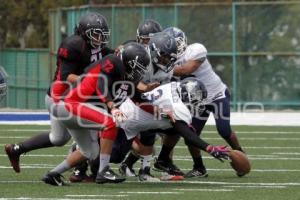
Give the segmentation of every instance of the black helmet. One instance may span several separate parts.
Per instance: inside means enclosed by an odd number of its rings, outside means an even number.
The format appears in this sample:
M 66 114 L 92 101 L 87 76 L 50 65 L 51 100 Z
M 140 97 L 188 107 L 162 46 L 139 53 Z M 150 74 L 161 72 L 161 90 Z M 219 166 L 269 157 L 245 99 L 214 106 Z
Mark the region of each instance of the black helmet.
M 137 31 L 137 42 L 141 43 L 144 39 L 151 39 L 149 38 L 153 35 L 151 34 L 157 33 L 162 31 L 162 27 L 161 26 L 157 21 L 149 19 L 146 20 L 139 24 Z
M 125 67 L 126 79 L 135 83 L 138 83 L 143 77 L 148 68 L 148 66 L 150 62 L 150 57 L 147 51 L 144 47 L 144 46 L 138 43 L 134 42 L 130 42 L 130 43 L 125 44 L 120 51 L 120 55 L 121 59 L 122 60 Z
M 184 32 L 180 29 L 176 27 L 169 27 L 163 30 L 163 32 L 165 32 L 171 36 L 175 38 L 177 45 L 177 55 L 180 56 L 183 54 L 187 46 L 187 38 Z
M 201 81 L 194 77 L 190 77 L 183 79 L 180 83 L 180 95 L 183 102 L 189 104 L 196 104 L 200 103 L 205 99 L 207 98 L 207 91 L 205 86 Z
M 177 48 L 175 39 L 166 33 L 162 32 L 153 35 L 150 40 L 148 45 L 150 50 L 152 62 L 155 66 L 159 67 L 162 70 L 166 72 L 170 72 L 174 67 L 174 62 L 176 61 L 177 57 Z
M 75 30 L 77 34 L 82 36 L 87 42 L 89 42 L 92 47 L 96 48 L 105 44 L 108 43 L 110 34 L 107 21 L 105 17 L 100 14 L 95 12 L 91 12 L 81 17 L 78 25 L 75 29 Z
M 7 90 L 7 82 L 6 78 L 7 76 L 4 69 L 1 66 L 0 69 L 0 101 L 6 96 Z

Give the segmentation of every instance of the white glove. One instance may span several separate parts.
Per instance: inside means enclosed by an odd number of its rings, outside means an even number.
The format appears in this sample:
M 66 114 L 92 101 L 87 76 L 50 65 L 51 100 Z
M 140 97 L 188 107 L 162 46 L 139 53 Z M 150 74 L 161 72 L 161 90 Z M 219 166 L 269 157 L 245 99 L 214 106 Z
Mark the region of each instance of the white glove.
M 115 122 L 119 123 L 123 123 L 126 119 L 127 121 L 127 116 L 122 112 L 118 109 L 116 108 L 115 108 L 111 110 L 111 113 Z

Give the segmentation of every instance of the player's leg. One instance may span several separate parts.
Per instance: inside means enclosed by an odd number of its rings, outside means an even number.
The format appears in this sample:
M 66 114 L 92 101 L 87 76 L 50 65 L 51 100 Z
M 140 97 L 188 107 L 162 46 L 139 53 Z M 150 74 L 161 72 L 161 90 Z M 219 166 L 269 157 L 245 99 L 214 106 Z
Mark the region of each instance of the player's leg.
M 232 131 L 230 123 L 230 95 L 228 90 L 226 90 L 225 95 L 226 97 L 215 101 L 214 103 L 213 101 L 213 111 L 217 129 L 219 134 L 231 147 L 231 148 L 236 150 L 243 151 L 240 144 L 238 139 L 235 133 Z
M 84 103 L 71 103 L 60 105 L 57 114 L 62 118 L 66 118 L 63 121 L 65 125 L 73 128 L 78 127 L 86 129 L 95 129 L 102 130 L 100 142 L 101 147 L 100 154 L 99 164 L 99 168 L 96 179 L 96 183 L 105 183 L 110 182 L 117 183 L 126 180 L 122 177 L 121 177 L 111 170 L 109 164 L 112 148 L 113 143 L 116 138 L 117 134 L 117 128 L 115 123 L 111 115 L 105 110 L 90 104 Z M 79 146 L 80 144 L 76 141 Z
M 24 141 L 17 144 L 6 144 L 5 147 L 6 154 L 8 155 L 10 161 L 13 168 L 17 173 L 20 172 L 20 167 L 19 163 L 20 155 L 38 149 L 51 147 L 56 146 L 62 146 L 68 142 L 70 138 L 70 136 L 66 129 L 59 121 L 59 120 L 54 117 L 50 114 L 50 121 L 51 129 L 50 133 L 48 132 L 44 132 L 34 136 Z M 46 94 L 45 101 L 46 105 L 49 109 L 48 108 L 49 111 L 52 104 L 53 106 L 52 98 L 51 98 L 47 95 Z
M 155 129 L 163 129 L 170 128 L 171 124 L 166 120 L 167 121 L 161 121 L 156 119 L 153 115 L 137 106 L 129 99 L 127 99 L 120 107 L 121 111 L 126 114 L 129 113 L 128 115 L 128 119 L 125 123 L 121 124 L 121 126 L 125 131 L 127 138 L 133 138 L 137 136 L 141 131 L 145 131 Z M 139 146 L 135 144 L 137 143 L 133 143 L 133 149 L 129 154 L 125 160 L 121 165 L 120 171 L 124 174 L 130 175 L 134 175 L 133 170 L 133 166 L 140 157 L 134 150 L 139 148 Z M 144 104 L 139 106 L 144 107 L 142 106 L 154 107 L 151 105 L 146 105 Z
M 193 169 L 189 171 L 185 174 L 185 178 L 202 177 L 207 177 L 208 175 L 205 165 L 204 165 L 200 149 L 190 145 L 188 145 L 188 148 L 193 160 Z M 199 137 L 205 125 L 209 115 L 209 111 L 208 110 L 204 110 L 199 116 L 200 117 L 193 117 L 192 124 L 193 128 L 195 129 L 195 133 L 199 135 Z
M 154 164 L 154 168 L 155 170 L 167 172 L 170 175 L 176 175 L 183 176 L 184 174 L 173 162 L 172 157 L 170 156 L 175 146 L 178 142 L 180 138 L 180 136 L 173 133 L 172 134 L 172 129 L 168 130 L 165 130 L 164 132 L 165 134 L 163 138 L 163 144 L 157 159 Z
M 97 159 L 96 158 L 99 152 L 99 147 L 97 139 L 98 137 L 97 133 L 92 134 L 88 129 L 69 129 L 69 131 L 72 136 L 72 137 L 79 147 L 79 148 L 68 155 L 67 158 L 53 169 L 48 172 L 42 179 L 45 183 L 58 186 L 64 185 L 64 183 L 60 178 L 62 173 L 63 173 L 77 165 L 82 162 L 88 159 L 91 160 Z
M 94 182 L 95 176 L 89 175 L 87 174 L 88 168 L 90 162 L 88 161 L 83 161 L 74 167 L 73 171 L 69 178 L 70 182 L 74 183 L 85 182 Z M 70 152 L 72 152 L 78 149 L 79 149 L 78 145 L 74 142 L 71 147 L 69 151 Z M 97 162 L 97 168 L 97 170 L 99 166 Z M 96 162 L 91 162 L 94 163 Z M 100 161 L 96 161 L 98 162 Z
M 141 159 L 141 167 L 139 171 L 138 176 L 140 181 L 154 182 L 159 181 L 159 179 L 154 177 L 151 173 L 151 161 L 153 157 L 153 149 L 155 141 L 156 136 L 156 132 L 154 131 L 145 131 L 140 133 L 140 137 L 139 140 L 135 140 L 136 144 L 138 147 L 138 152 L 136 152 L 140 155 Z

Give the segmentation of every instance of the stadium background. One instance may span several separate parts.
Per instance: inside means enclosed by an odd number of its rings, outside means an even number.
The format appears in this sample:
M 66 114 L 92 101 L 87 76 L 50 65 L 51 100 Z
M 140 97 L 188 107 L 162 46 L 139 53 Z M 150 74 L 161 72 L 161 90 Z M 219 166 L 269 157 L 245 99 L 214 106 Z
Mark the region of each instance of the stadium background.
M 299 55 L 300 43 L 299 15 L 300 1 L 258 2 L 208 3 L 145 4 L 125 5 L 99 5 L 63 8 L 49 11 L 49 48 L 43 49 L 0 49 L 0 63 L 6 70 L 8 74 L 9 91 L 6 99 L 1 103 L 1 107 L 29 109 L 44 109 L 44 96 L 55 70 L 55 53 L 63 37 L 71 34 L 80 16 L 89 11 L 98 11 L 107 17 L 111 30 L 110 46 L 114 48 L 124 41 L 135 37 L 137 27 L 140 21 L 147 18 L 152 18 L 159 21 L 164 28 L 171 26 L 177 26 L 186 32 L 188 39 L 188 43 L 200 42 L 206 46 L 209 52 L 209 58 L 215 70 L 229 87 L 232 94 L 232 105 L 234 109 L 246 103 L 262 103 L 265 108 L 274 110 L 285 109 L 300 109 L 300 59 Z

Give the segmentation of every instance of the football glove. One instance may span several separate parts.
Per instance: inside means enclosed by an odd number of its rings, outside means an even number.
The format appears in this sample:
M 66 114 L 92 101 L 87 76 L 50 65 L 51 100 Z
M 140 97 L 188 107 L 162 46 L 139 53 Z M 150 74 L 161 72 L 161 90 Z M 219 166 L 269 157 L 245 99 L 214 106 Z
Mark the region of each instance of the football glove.
M 217 146 L 208 145 L 206 149 L 209 154 L 211 155 L 215 158 L 221 161 L 222 162 L 224 162 L 224 160 L 228 160 L 229 158 L 229 149 L 228 147 L 223 145 Z

